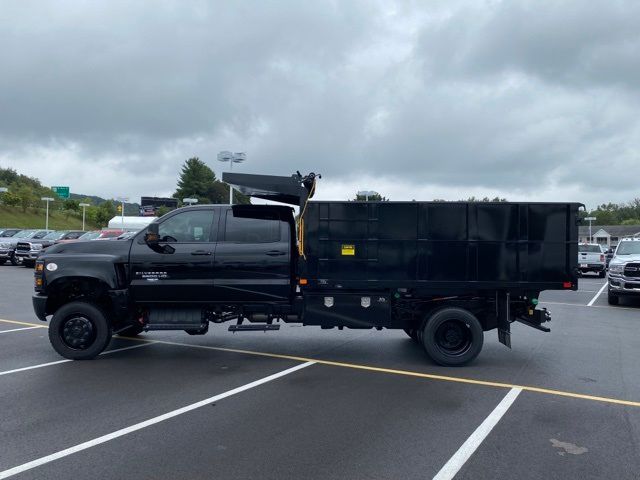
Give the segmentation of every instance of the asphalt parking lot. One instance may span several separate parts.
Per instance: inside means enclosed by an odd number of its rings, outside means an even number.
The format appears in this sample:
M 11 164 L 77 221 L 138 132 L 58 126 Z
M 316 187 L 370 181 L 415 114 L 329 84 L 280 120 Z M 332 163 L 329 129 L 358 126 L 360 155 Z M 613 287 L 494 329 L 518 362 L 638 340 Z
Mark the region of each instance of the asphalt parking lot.
M 94 361 L 74 362 L 61 359 L 48 344 L 46 325 L 36 319 L 31 310 L 32 272 L 27 268 L 2 266 L 0 274 L 0 478 L 37 479 L 99 478 L 104 479 L 224 478 L 387 479 L 449 478 L 466 479 L 500 478 L 537 479 L 595 478 L 640 479 L 640 303 L 624 300 L 619 307 L 608 307 L 605 294 L 598 294 L 605 281 L 594 277 L 581 279 L 579 292 L 546 292 L 540 300 L 552 311 L 552 332 L 547 334 L 514 323 L 511 351 L 498 343 L 495 331 L 486 334 L 484 351 L 472 365 L 458 369 L 435 366 L 402 331 L 325 331 L 314 327 L 284 326 L 280 332 L 227 332 L 226 325 L 212 327 L 207 336 L 193 337 L 183 333 L 155 332 L 141 335 L 138 340 L 115 337 L 107 352 Z

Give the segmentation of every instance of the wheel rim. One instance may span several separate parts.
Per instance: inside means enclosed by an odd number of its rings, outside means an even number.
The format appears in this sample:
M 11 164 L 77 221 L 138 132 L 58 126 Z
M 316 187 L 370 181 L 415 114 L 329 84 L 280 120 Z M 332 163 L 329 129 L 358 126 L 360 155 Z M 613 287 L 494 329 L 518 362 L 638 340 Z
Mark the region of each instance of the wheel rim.
M 472 335 L 470 330 L 464 322 L 457 320 L 447 320 L 440 325 L 436 330 L 435 335 L 435 342 L 439 350 L 443 353 L 449 356 L 459 356 L 463 355 L 470 349 L 472 342 Z
M 78 315 L 73 315 L 66 319 L 61 326 L 61 337 L 66 346 L 75 350 L 85 350 L 95 342 L 96 334 L 93 323 L 86 317 Z

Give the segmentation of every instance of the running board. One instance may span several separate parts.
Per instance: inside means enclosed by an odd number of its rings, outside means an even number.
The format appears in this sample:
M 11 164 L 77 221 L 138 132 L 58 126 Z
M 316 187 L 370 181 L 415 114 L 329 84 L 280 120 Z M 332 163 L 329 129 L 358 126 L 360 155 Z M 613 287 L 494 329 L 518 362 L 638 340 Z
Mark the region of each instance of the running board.
M 233 332 L 240 331 L 258 331 L 279 330 L 281 325 L 265 324 L 242 324 L 240 325 L 230 325 L 227 330 Z
M 206 329 L 208 326 L 208 324 L 181 323 L 172 323 L 156 324 L 158 323 L 151 324 L 147 324 L 146 331 L 167 330 L 195 330 Z

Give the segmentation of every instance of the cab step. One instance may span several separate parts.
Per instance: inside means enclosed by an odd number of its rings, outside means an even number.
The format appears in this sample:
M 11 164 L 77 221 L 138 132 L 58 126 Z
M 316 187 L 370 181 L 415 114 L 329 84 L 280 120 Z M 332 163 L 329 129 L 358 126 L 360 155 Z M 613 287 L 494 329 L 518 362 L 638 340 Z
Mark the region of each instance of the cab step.
M 233 332 L 242 331 L 260 331 L 279 330 L 281 325 L 265 324 L 241 324 L 239 325 L 230 325 L 227 330 Z
M 203 317 L 202 308 L 169 308 L 156 308 L 149 311 L 146 329 L 150 331 L 159 330 L 194 330 L 208 328 L 208 323 Z

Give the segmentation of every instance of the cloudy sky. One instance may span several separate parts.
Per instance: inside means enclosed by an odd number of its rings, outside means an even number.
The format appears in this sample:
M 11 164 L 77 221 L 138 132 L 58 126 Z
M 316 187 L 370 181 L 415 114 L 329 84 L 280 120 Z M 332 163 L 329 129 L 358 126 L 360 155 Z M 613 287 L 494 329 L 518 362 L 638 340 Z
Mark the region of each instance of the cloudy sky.
M 502 196 L 512 200 L 572 200 L 592 206 L 609 201 L 624 202 L 640 195 L 640 1 L 556 1 L 336 1 L 194 1 L 0 0 L 0 165 L 40 178 L 46 185 L 70 185 L 72 191 L 109 197 L 172 194 L 182 161 L 197 155 L 220 173 L 215 157 L 219 150 L 245 151 L 248 159 L 239 171 L 287 175 L 297 170 L 323 173 L 318 199 L 345 199 L 359 189 L 376 190 L 394 200 Z

